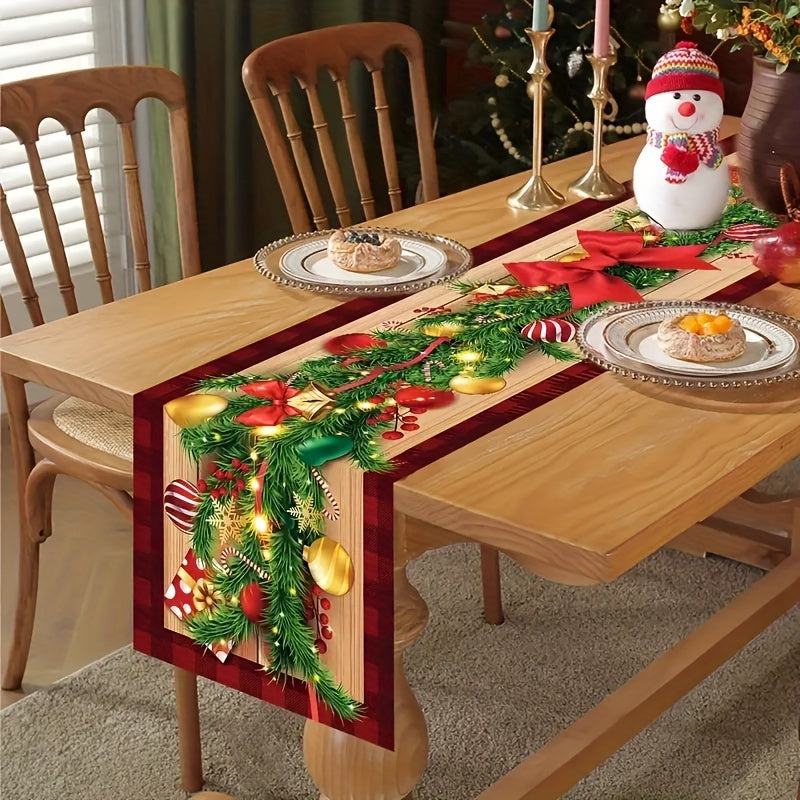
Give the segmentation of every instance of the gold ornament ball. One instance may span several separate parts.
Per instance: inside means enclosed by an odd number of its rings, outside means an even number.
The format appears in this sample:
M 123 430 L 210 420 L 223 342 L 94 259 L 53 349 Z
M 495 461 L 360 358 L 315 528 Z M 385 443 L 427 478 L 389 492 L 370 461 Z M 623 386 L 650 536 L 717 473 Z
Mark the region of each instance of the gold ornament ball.
M 178 425 L 182 428 L 193 427 L 213 417 L 225 409 L 228 404 L 227 399 L 219 395 L 207 394 L 192 394 L 174 399 L 165 404 L 164 408 L 168 416 Z
M 446 322 L 425 324 L 420 330 L 426 335 L 436 337 L 451 337 L 463 331 L 464 326 L 456 322 Z
M 490 394 L 498 392 L 506 386 L 506 381 L 501 377 L 480 377 L 468 374 L 461 374 L 452 378 L 449 383 L 450 388 L 455 391 L 464 394 L 478 395 L 483 394 Z
M 336 596 L 341 596 L 347 593 L 353 585 L 354 579 L 354 568 L 350 556 L 342 545 L 327 537 L 322 536 L 303 549 L 303 558 L 307 563 L 312 577 L 317 585 L 327 593 Z
M 657 20 L 658 28 L 664 32 L 675 32 L 679 30 L 681 26 L 681 17 L 677 8 L 667 9 L 658 15 Z
M 542 84 L 542 94 L 543 100 L 547 100 L 550 96 L 552 92 L 552 86 L 549 80 L 545 79 Z M 526 85 L 526 93 L 529 99 L 533 100 L 535 91 L 535 81 L 531 78 Z

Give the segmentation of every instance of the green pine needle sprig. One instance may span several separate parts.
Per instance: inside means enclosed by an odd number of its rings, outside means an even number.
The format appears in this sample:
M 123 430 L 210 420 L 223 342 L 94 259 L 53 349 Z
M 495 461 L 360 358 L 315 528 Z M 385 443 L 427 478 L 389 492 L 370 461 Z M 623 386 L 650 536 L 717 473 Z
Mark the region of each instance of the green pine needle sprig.
M 192 638 L 199 643 L 210 647 L 214 643 L 225 641 L 239 642 L 244 640 L 256 632 L 256 626 L 245 616 L 243 611 L 238 606 L 230 605 L 223 605 L 212 610 L 200 612 L 193 615 L 186 620 L 187 627 Z

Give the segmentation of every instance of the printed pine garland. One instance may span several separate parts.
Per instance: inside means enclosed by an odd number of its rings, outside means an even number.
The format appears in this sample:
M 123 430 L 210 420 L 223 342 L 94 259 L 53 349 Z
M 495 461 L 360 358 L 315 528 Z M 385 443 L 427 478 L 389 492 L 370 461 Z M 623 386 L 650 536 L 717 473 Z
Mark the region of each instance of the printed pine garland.
M 196 556 L 209 565 L 224 545 L 213 522 L 220 519 L 221 502 L 234 502 L 243 523 L 224 566 L 217 561 L 213 588 L 226 600 L 187 618 L 189 636 L 202 645 L 243 641 L 259 630 L 270 647 L 270 671 L 277 679 L 288 674 L 303 677 L 321 700 L 343 719 L 358 719 L 362 710 L 318 658 L 326 647 L 308 622 L 311 618 L 325 634 L 313 610 L 315 587 L 305 555 L 312 544 L 323 536 L 325 517 L 339 507 L 316 467 L 344 452 L 356 469 L 385 472 L 393 467 L 381 448 L 381 438 L 393 439 L 419 427 L 413 405 L 404 413 L 393 396 L 407 386 L 438 392 L 439 400 L 452 399 L 451 382 L 460 376 L 502 387 L 504 377 L 533 351 L 564 362 L 576 358 L 574 351 L 560 342 L 533 341 L 519 334 L 527 323 L 556 316 L 578 324 L 599 306 L 573 310 L 567 288 L 525 289 L 508 276 L 489 286 L 473 282 L 453 284 L 462 293 L 454 308 L 431 309 L 399 326 L 362 335 L 367 346 L 306 360 L 291 374 L 218 376 L 201 381 L 196 390 L 202 393 L 225 393 L 227 408 L 181 431 L 181 444 L 188 454 L 205 466 L 212 459 L 207 478 L 198 482 L 200 500 L 192 528 L 192 547 Z M 297 391 L 308 386 L 320 387 L 321 404 L 329 404 L 327 415 L 287 416 L 263 431 L 236 419 L 265 405 L 264 398 L 246 392 L 270 380 Z M 662 232 L 662 245 L 708 244 L 704 256 L 725 254 L 744 246 L 721 235 L 728 227 L 747 222 L 773 227 L 778 220 L 746 202 L 733 202 L 715 227 L 695 232 Z M 620 264 L 607 270 L 642 292 L 674 279 L 674 271 Z M 258 623 L 251 620 L 237 601 L 243 590 L 255 582 L 266 600 Z M 621 228 L 635 227 L 642 218 L 637 210 L 615 211 L 615 223 Z M 308 454 L 310 446 L 319 449 L 324 445 L 315 462 Z

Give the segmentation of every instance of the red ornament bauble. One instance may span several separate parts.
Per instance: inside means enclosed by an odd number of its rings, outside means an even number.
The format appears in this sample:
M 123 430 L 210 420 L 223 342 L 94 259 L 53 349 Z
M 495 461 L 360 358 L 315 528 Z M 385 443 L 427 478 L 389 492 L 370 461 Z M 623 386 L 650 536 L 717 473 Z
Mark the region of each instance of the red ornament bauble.
M 760 270 L 766 274 L 776 278 L 782 283 L 789 285 L 800 284 L 800 222 L 790 221 L 775 229 L 758 237 L 753 243 L 754 256 L 753 263 Z
M 574 323 L 568 321 L 563 319 L 542 319 L 526 324 L 521 331 L 521 335 L 526 338 L 536 341 L 557 342 L 567 342 L 573 339 L 577 329 Z
M 317 648 L 318 653 L 324 655 L 327 651 L 327 644 L 323 640 L 318 638 L 315 642 L 316 650 Z
M 322 609 L 327 610 L 331 609 L 331 601 L 327 598 L 323 597 L 320 601 L 320 605 Z
M 383 347 L 387 346 L 387 342 L 365 333 L 350 333 L 333 337 L 325 343 L 325 349 L 330 353 L 337 355 L 343 355 L 353 351 L 376 347 Z
M 191 533 L 196 515 L 201 502 L 199 491 L 192 483 L 183 479 L 177 479 L 168 484 L 165 490 L 163 499 L 165 512 L 167 516 L 175 525 L 178 529 L 185 533 Z
M 333 632 L 331 628 L 327 626 L 323 626 L 321 629 L 322 638 L 330 640 L 333 636 Z
M 454 401 L 454 393 L 446 389 L 439 389 L 428 386 L 407 386 L 396 390 L 394 397 L 398 404 L 411 408 L 417 413 L 419 409 L 444 407 Z
M 251 582 L 243 587 L 239 595 L 239 603 L 242 610 L 246 617 L 253 623 L 260 623 L 266 604 L 266 598 L 262 588 L 258 582 Z

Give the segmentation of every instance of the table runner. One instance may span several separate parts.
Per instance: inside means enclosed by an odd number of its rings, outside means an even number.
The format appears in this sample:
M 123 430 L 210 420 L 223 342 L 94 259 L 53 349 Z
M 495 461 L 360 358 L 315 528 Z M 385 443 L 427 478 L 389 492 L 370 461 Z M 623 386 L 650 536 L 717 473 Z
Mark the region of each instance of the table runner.
M 505 392 L 459 402 L 461 413 L 438 431 L 416 433 L 411 448 L 395 445 L 395 469 L 387 473 L 365 473 L 360 495 L 364 553 L 356 562 L 363 584 L 362 634 L 353 652 L 363 652 L 363 671 L 355 680 L 364 707 L 362 719 L 346 721 L 336 716 L 297 678 L 276 681 L 247 658 L 234 653 L 223 663 L 206 654 L 185 635 L 165 627 L 163 597 L 173 570 L 165 566 L 163 488 L 176 473 L 165 474 L 164 455 L 165 403 L 192 390 L 202 377 L 245 370 L 270 359 L 291 363 L 290 349 L 302 354 L 302 343 L 311 343 L 311 353 L 325 334 L 343 330 L 352 331 L 356 322 L 366 316 L 364 330 L 376 330 L 378 319 L 386 320 L 386 306 L 403 307 L 405 314 L 415 302 L 422 304 L 426 297 L 444 297 L 452 303 L 454 291 L 439 287 L 409 301 L 355 300 L 299 325 L 247 346 L 222 359 L 211 362 L 137 395 L 134 402 L 135 474 L 135 563 L 134 646 L 142 651 L 346 731 L 383 747 L 394 747 L 393 702 L 392 488 L 395 481 L 599 374 L 599 369 L 585 362 L 570 365 L 552 364 L 533 380 L 510 385 Z M 554 213 L 475 249 L 477 264 L 549 234 L 574 243 L 571 233 L 559 231 L 612 204 L 586 201 Z M 758 273 L 735 280 L 728 286 L 708 278 L 704 284 L 723 287 L 719 292 L 695 291 L 695 295 L 736 302 L 772 282 Z M 752 270 L 740 263 L 735 265 L 740 275 Z M 325 474 L 336 494 L 335 475 Z

